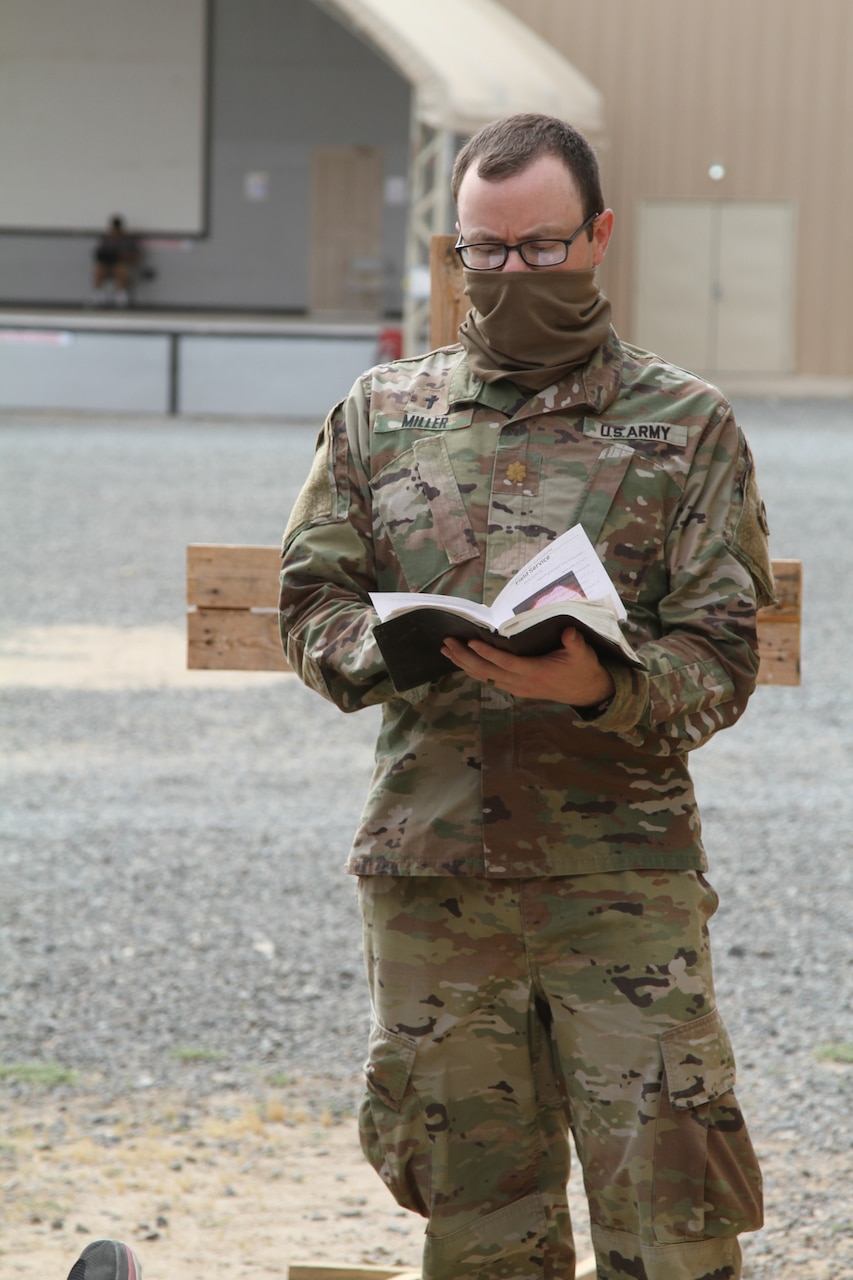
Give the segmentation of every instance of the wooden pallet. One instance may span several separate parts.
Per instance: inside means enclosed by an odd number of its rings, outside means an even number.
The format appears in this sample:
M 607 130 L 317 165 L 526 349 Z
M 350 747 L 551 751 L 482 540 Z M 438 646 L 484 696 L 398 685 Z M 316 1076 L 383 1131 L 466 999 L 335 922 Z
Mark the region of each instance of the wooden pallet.
M 288 1280 L 421 1280 L 421 1269 L 404 1271 L 383 1267 L 334 1265 L 320 1265 L 312 1263 L 293 1262 L 288 1269 Z
M 334 1265 L 295 1262 L 288 1267 L 288 1280 L 421 1280 L 421 1269 L 411 1270 L 390 1269 L 381 1267 Z M 575 1275 L 575 1280 L 595 1280 L 596 1266 L 594 1257 L 589 1257 L 578 1264 Z
M 192 544 L 187 548 L 188 668 L 275 671 L 289 671 L 282 652 L 277 617 L 279 550 L 276 546 L 246 546 L 222 544 Z M 779 603 L 760 611 L 758 618 L 760 656 L 759 683 L 771 685 L 800 685 L 802 566 L 798 560 L 774 560 L 773 567 Z

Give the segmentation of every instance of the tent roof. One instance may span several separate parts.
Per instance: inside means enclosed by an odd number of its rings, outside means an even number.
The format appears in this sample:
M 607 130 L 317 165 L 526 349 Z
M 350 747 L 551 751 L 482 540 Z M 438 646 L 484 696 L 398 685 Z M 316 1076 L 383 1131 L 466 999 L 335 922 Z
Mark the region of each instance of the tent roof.
M 392 63 L 415 89 L 415 116 L 424 125 L 470 135 L 490 120 L 521 111 L 543 112 L 566 119 L 590 137 L 600 136 L 603 131 L 603 102 L 601 94 L 568 62 L 531 29 L 492 0 L 319 0 L 323 7 L 337 15 Z

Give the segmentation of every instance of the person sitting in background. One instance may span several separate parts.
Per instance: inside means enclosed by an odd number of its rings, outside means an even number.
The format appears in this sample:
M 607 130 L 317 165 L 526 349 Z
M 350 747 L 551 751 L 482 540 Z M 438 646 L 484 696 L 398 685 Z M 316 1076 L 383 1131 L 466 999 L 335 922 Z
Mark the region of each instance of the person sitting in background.
M 107 284 L 111 285 L 114 291 L 114 300 L 116 306 L 129 306 L 132 272 L 140 260 L 140 249 L 138 240 L 127 232 L 122 216 L 116 215 L 111 218 L 106 231 L 99 239 L 94 252 L 94 305 L 104 305 L 107 301 Z

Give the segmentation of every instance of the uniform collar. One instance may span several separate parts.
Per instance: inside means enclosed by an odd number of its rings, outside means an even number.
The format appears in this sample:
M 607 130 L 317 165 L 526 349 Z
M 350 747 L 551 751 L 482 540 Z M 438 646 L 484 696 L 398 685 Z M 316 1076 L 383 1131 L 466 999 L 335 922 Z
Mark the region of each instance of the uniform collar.
M 623 358 L 622 344 L 612 326 L 607 338 L 593 353 L 590 360 L 540 392 L 531 393 L 507 380 L 486 383 L 472 373 L 464 356 L 453 371 L 448 388 L 449 405 L 473 401 L 511 417 L 572 410 L 587 407 L 597 414 L 601 413 L 615 400 L 621 385 Z

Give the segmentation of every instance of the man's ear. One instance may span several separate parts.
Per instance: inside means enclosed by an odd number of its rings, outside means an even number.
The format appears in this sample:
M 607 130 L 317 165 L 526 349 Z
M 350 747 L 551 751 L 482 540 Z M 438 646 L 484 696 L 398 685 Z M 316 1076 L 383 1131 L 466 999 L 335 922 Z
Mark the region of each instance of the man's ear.
M 594 224 L 593 237 L 593 265 L 598 266 L 603 260 L 612 234 L 614 223 L 614 215 L 612 209 L 606 209 L 598 218 Z

